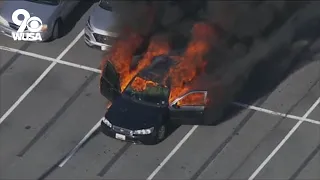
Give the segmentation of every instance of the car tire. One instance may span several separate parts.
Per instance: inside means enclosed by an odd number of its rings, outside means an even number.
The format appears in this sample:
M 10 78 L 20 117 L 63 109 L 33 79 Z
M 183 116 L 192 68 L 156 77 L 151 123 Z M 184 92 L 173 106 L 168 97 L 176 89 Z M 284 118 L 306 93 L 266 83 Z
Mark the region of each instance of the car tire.
M 166 136 L 167 130 L 166 126 L 165 125 L 161 125 L 157 131 L 156 138 L 156 143 L 158 143 L 164 140 Z
M 59 19 L 55 22 L 52 33 L 52 38 L 50 39 L 54 40 L 57 39 L 61 37 L 61 27 L 62 23 L 61 19 Z

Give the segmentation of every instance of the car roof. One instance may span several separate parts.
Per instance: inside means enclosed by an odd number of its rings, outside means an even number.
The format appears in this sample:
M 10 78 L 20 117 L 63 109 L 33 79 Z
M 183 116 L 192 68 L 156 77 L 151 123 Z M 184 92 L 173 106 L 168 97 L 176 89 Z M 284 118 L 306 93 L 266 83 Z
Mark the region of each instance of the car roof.
M 139 72 L 137 76 L 142 78 L 148 80 L 158 83 L 158 84 L 167 85 L 165 84 L 164 84 L 164 80 L 171 67 L 175 65 L 176 63 L 176 61 L 168 55 L 162 55 L 158 56 L 155 56 L 152 61 L 152 64 L 146 68 Z

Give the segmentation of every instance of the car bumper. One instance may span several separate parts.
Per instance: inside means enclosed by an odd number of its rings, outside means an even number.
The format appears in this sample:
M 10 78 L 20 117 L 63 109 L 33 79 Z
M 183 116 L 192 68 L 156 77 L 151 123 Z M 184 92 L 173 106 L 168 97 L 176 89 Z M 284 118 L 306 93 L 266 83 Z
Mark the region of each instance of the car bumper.
M 5 25 L 0 24 L 0 33 L 8 37 L 13 38 L 12 35 L 12 33 L 16 33 L 17 32 L 16 30 L 11 28 L 12 27 L 3 26 Z M 50 33 L 46 32 L 45 32 L 41 33 L 42 42 L 43 41 L 45 41 L 49 39 L 50 37 Z
M 103 51 L 107 51 L 111 49 L 111 45 L 100 43 L 96 41 L 93 35 L 93 32 L 90 28 L 89 30 L 88 24 L 85 28 L 85 32 L 84 39 L 85 42 L 89 47 L 98 49 Z
M 156 139 L 154 133 L 147 135 L 126 135 L 119 132 L 114 131 L 112 128 L 108 127 L 105 123 L 101 122 L 101 124 L 100 128 L 102 132 L 103 133 L 108 136 L 119 140 L 124 141 L 131 142 L 137 144 L 154 144 L 156 143 L 155 140 Z M 121 134 L 119 135 L 125 138 L 124 139 L 117 137 L 117 134 Z

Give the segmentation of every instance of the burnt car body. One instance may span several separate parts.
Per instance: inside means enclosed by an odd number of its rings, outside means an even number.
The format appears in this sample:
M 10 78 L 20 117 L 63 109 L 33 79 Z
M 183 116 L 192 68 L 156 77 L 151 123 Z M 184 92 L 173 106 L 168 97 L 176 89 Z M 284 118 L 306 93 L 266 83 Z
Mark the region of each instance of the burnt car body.
M 205 104 L 207 96 L 207 91 L 196 90 L 190 91 L 177 98 L 173 101 L 169 103 L 170 91 L 170 77 L 167 82 L 164 82 L 164 78 L 166 73 L 175 62 L 167 55 L 155 56 L 152 64 L 138 73 L 121 93 L 120 88 L 119 76 L 110 61 L 107 62 L 100 81 L 100 90 L 102 95 L 112 102 L 101 123 L 101 129 L 103 133 L 114 138 L 136 143 L 151 144 L 155 144 L 160 142 L 166 137 L 168 127 L 172 122 L 179 123 L 198 120 L 199 122 L 204 116 Z M 141 79 L 157 83 L 158 84 L 148 87 L 142 91 L 135 91 L 131 86 L 139 79 Z M 183 104 L 183 100 L 192 94 L 200 94 L 203 98 L 203 102 L 198 104 Z

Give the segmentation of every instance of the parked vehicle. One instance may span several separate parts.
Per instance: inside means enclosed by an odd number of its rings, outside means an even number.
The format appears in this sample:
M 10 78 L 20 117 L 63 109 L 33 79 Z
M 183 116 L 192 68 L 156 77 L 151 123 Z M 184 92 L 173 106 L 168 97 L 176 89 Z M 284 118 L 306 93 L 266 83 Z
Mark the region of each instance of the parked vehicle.
M 41 37 L 42 41 L 46 41 L 56 39 L 62 36 L 62 27 L 64 22 L 66 18 L 72 11 L 80 1 L 78 0 L 70 0 L 72 1 L 64 0 L 23 0 L 19 1 L 13 0 L 7 0 L 2 2 L 2 6 L 0 8 L 0 32 L 7 36 L 12 37 L 12 33 L 16 33 L 20 26 L 15 24 L 12 20 L 12 14 L 18 9 L 24 9 L 29 12 L 31 17 L 35 16 L 40 18 L 42 22 Z M 29 32 L 26 27 L 25 32 Z
M 93 9 L 93 11 L 89 17 L 85 28 L 85 35 L 84 40 L 87 45 L 91 47 L 96 47 L 102 50 L 107 50 L 111 47 L 115 40 L 118 35 L 116 32 L 111 31 L 111 27 L 113 27 L 115 19 L 114 14 L 110 5 L 108 1 L 104 0 L 101 0 L 97 6 Z
M 101 130 L 107 135 L 117 139 L 146 144 L 156 144 L 163 140 L 167 134 L 168 125 L 172 122 L 180 122 L 197 121 L 201 122 L 204 117 L 204 113 L 207 100 L 207 91 L 199 90 L 193 90 L 188 92 L 177 98 L 173 101 L 169 103 L 170 92 L 171 88 L 169 83 L 164 83 L 165 74 L 168 72 L 170 67 L 174 65 L 174 61 L 167 55 L 155 56 L 152 64 L 138 73 L 127 86 L 121 94 L 120 89 L 120 84 L 118 74 L 115 70 L 112 64 L 108 61 L 105 67 L 103 75 L 100 82 L 101 91 L 102 95 L 112 102 L 101 123 Z M 147 82 L 145 90 L 135 90 L 135 84 L 142 81 Z M 184 100 L 191 96 L 196 96 L 198 100 L 192 103 Z

